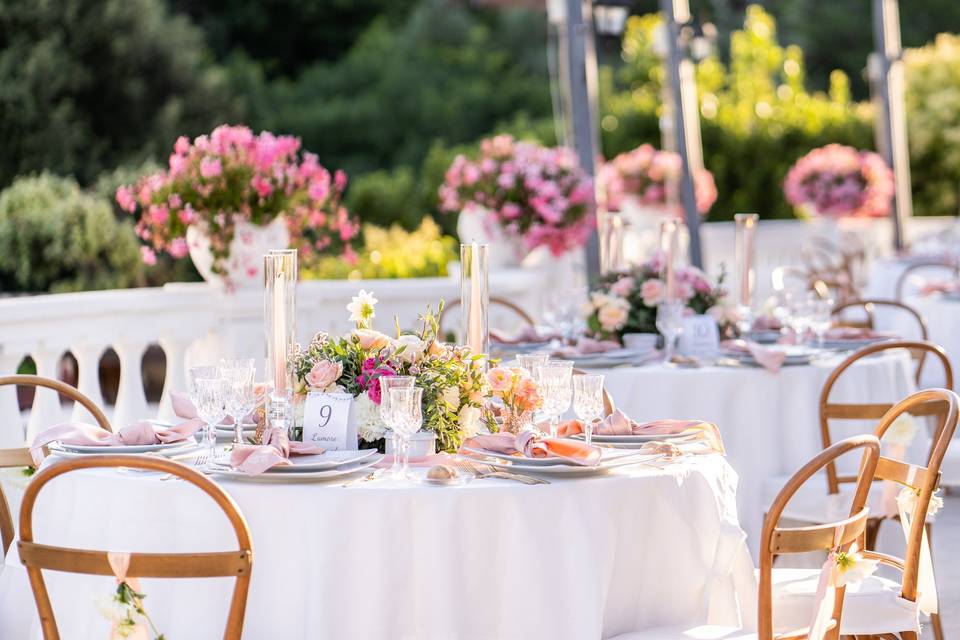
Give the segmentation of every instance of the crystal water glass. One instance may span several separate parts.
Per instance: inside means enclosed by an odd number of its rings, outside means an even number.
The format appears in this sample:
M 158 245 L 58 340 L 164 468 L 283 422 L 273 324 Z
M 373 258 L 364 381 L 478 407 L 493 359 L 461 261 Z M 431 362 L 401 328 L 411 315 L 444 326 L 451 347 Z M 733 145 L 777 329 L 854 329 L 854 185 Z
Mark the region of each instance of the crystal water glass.
M 584 425 L 585 440 L 588 445 L 592 443 L 593 422 L 601 418 L 604 406 L 603 400 L 604 384 L 604 376 L 597 374 L 583 374 L 572 377 L 574 395 L 573 402 L 574 412 Z
M 539 368 L 538 387 L 543 401 L 541 410 L 550 418 L 550 436 L 555 439 L 558 435 L 559 419 L 570 407 L 572 392 L 571 386 L 572 372 L 572 364 L 568 365 L 551 362 Z
M 830 299 L 823 299 L 813 294 L 809 300 L 809 325 L 817 339 L 818 348 L 823 349 L 826 335 L 833 324 L 833 312 L 834 302 Z
M 423 421 L 422 410 L 422 399 L 423 389 L 418 387 L 395 387 L 389 389 L 390 401 L 390 408 L 389 412 L 394 422 L 394 428 L 398 433 L 402 442 L 403 454 L 402 464 L 397 476 L 400 479 L 410 479 L 409 470 L 410 437 L 420 429 Z
M 395 425 L 394 416 L 392 410 L 392 397 L 389 389 L 398 388 L 412 388 L 416 379 L 412 376 L 380 376 L 379 383 L 381 392 L 379 410 L 381 419 L 386 426 L 390 428 L 393 456 L 393 462 L 389 470 L 380 470 L 375 474 L 379 477 L 387 475 L 394 477 L 399 476 L 400 470 L 400 454 L 401 444 Z
M 220 378 L 219 367 L 210 365 L 192 367 L 188 370 L 189 396 L 199 417 L 199 398 L 198 398 L 196 381 L 200 379 L 213 379 Z M 204 422 L 201 440 L 202 444 L 210 448 L 216 443 L 215 426 Z
M 222 359 L 220 363 L 220 374 L 228 383 L 226 402 L 227 414 L 234 420 L 234 444 L 240 444 L 244 443 L 243 434 L 243 420 L 256 407 L 256 396 L 254 382 L 256 368 L 254 359 Z
M 534 379 L 538 368 L 548 363 L 549 359 L 549 354 L 533 353 L 535 354 L 517 354 L 516 359 L 519 367 L 524 370 Z
M 228 381 L 221 377 L 212 378 L 198 378 L 193 381 L 195 392 L 195 405 L 198 415 L 204 424 L 207 455 L 212 458 L 215 452 L 215 425 L 220 423 L 227 416 L 227 408 L 226 403 L 229 386 Z
M 656 326 L 664 338 L 664 363 L 670 363 L 674 357 L 676 342 L 683 331 L 682 321 L 685 313 L 685 304 L 678 302 L 664 302 L 657 307 Z

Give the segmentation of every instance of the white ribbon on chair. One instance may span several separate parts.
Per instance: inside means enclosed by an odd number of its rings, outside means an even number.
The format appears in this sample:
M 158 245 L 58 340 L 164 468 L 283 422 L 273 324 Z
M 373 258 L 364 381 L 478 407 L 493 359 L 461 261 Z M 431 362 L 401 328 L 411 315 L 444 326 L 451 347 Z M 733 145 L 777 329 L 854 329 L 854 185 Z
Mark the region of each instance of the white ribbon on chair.
M 839 546 L 843 536 L 844 526 L 835 528 L 835 533 L 833 549 L 828 555 L 821 569 L 820 575 L 814 602 L 814 607 L 808 633 L 808 640 L 823 640 L 830 629 L 835 604 L 838 578 L 838 571 L 836 550 Z
M 929 615 L 938 613 L 938 597 L 934 571 L 927 533 L 924 527 L 921 540 L 918 573 L 918 604 L 921 611 Z M 909 540 L 912 523 L 912 512 L 909 501 L 897 498 L 896 502 L 905 540 Z M 908 482 L 912 484 L 913 468 L 911 472 Z

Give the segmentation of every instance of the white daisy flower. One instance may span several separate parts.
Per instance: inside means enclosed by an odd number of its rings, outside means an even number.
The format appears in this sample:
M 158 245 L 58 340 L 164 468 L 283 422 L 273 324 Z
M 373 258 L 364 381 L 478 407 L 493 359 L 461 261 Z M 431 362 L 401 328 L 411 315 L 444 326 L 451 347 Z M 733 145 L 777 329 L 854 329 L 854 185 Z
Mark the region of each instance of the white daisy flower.
M 375 306 L 378 301 L 372 294 L 364 290 L 360 290 L 357 296 L 353 297 L 351 303 L 345 306 L 350 313 L 349 321 L 356 323 L 358 327 L 366 327 L 370 326 L 370 322 L 375 316 Z
M 859 552 L 840 552 L 835 555 L 838 573 L 837 580 L 837 586 L 841 587 L 850 584 L 857 583 L 870 576 L 877 570 L 879 561 L 871 559 L 867 559 Z

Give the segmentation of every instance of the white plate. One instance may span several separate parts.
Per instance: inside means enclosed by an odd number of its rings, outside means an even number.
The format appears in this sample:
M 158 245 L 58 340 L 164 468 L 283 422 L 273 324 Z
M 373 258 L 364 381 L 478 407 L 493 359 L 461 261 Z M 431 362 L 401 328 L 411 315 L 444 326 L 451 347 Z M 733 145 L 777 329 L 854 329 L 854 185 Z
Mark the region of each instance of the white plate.
M 365 449 L 367 450 L 337 451 L 326 451 L 322 454 L 294 455 L 290 456 L 291 465 L 274 467 L 264 473 L 301 473 L 311 471 L 319 471 L 337 468 L 365 460 L 377 453 L 377 449 Z
M 523 460 L 511 462 L 486 459 L 481 462 L 492 467 L 527 474 L 581 476 L 605 474 L 615 468 L 637 464 L 647 463 L 664 457 L 659 454 L 647 454 L 643 455 L 639 452 L 613 449 L 606 449 L 602 451 L 620 454 L 618 458 L 596 466 L 587 466 L 568 464 L 554 464 L 543 466 L 523 464 Z
M 593 434 L 592 438 L 593 442 L 599 443 L 615 443 L 624 444 L 645 443 L 653 441 L 668 441 L 674 439 L 686 439 L 692 436 L 700 434 L 700 430 L 694 429 L 687 429 L 689 430 L 676 434 L 662 434 L 658 435 L 652 434 L 620 435 L 605 435 Z M 584 439 L 584 434 L 577 434 L 571 437 L 580 440 Z
M 83 452 L 66 448 L 58 443 L 51 444 L 49 448 L 51 454 L 66 458 L 77 458 L 92 455 L 110 455 L 114 454 L 133 455 L 154 455 L 174 459 L 191 457 L 201 446 L 191 439 L 185 442 L 173 443 L 178 446 L 155 451 L 139 452 L 121 451 L 125 447 L 113 446 L 105 446 L 99 447 L 95 450 Z
M 215 464 L 208 465 L 204 470 L 208 474 L 215 475 L 235 480 L 270 483 L 291 483 L 314 482 L 347 475 L 370 468 L 382 459 L 383 455 L 376 455 L 357 463 L 327 470 L 317 471 L 306 471 L 298 473 L 275 473 L 267 472 L 257 475 L 250 475 L 241 471 L 235 470 L 225 465 Z
M 566 466 L 585 466 L 567 462 L 560 458 L 555 457 L 539 458 L 529 458 L 522 456 L 504 454 L 488 451 L 484 449 L 464 447 L 463 451 L 473 454 L 497 459 L 506 462 L 518 464 L 522 464 L 528 467 L 540 467 L 561 465 Z M 601 460 L 598 466 L 603 466 L 614 462 L 618 462 L 620 458 L 639 455 L 636 453 L 615 451 L 607 449 L 601 449 Z
M 196 445 L 192 437 L 186 440 L 170 443 L 160 444 L 138 445 L 75 445 L 62 443 L 58 443 L 59 447 L 65 451 L 84 454 L 119 454 L 142 453 L 157 453 L 172 449 L 181 448 L 187 445 Z

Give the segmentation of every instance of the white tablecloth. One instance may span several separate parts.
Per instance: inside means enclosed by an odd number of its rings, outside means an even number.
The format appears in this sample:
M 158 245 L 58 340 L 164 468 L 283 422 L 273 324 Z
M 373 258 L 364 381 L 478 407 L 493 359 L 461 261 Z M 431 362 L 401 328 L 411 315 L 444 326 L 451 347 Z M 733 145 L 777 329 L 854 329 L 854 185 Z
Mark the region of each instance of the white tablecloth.
M 726 448 L 729 461 L 741 479 L 738 495 L 741 524 L 747 532 L 751 547 L 755 549 L 766 507 L 763 486 L 765 481 L 794 472 L 822 449 L 818 412 L 820 392 L 830 372 L 840 362 L 840 358 L 803 366 L 784 366 L 777 375 L 758 368 L 738 367 L 667 368 L 660 364 L 604 370 L 605 382 L 617 405 L 635 420 L 642 421 L 666 418 L 701 419 L 718 424 Z M 889 354 L 863 360 L 843 374 L 832 395 L 834 402 L 895 402 L 915 391 L 912 363 L 907 352 L 898 350 Z M 849 425 L 832 430 L 834 439 L 861 432 L 871 432 L 875 425 L 847 421 Z
M 734 509 L 736 476 L 722 456 L 695 456 L 661 470 L 639 465 L 604 477 L 556 481 L 543 487 L 495 480 L 479 480 L 462 487 L 399 487 L 372 482 L 345 488 L 327 485 L 274 485 L 222 482 L 247 517 L 252 533 L 255 557 L 244 638 L 272 640 L 306 638 L 410 640 L 588 640 L 657 625 L 700 622 L 709 615 L 716 622 L 737 623 L 736 590 L 751 604 L 752 569 Z M 86 471 L 55 480 L 40 496 L 35 533 L 40 542 L 121 551 L 204 551 L 230 549 L 231 532 L 210 501 L 187 484 L 134 472 Z M 143 580 L 148 610 L 168 638 L 204 640 L 221 635 L 230 584 L 219 578 L 194 581 Z M 108 625 L 100 618 L 92 598 L 112 591 L 112 579 L 48 573 L 48 583 L 64 640 L 106 638 Z M 0 588 L 0 603 L 9 603 L 29 592 L 24 569 L 12 557 Z M 31 624 L 34 609 L 0 611 L 0 625 Z M 0 630 L 0 638 L 25 638 L 21 630 Z

